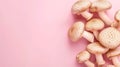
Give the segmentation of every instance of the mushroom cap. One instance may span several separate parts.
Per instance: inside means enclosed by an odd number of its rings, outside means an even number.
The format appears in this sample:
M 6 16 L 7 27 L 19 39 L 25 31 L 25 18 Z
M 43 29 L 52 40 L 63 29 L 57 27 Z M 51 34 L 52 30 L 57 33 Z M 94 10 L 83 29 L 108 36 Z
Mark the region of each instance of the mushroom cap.
M 120 8 L 115 14 L 114 19 L 118 22 L 120 22 Z
M 99 42 L 92 42 L 94 43 L 90 43 L 87 47 L 87 49 L 90 53 L 97 54 L 103 54 L 107 52 L 108 50 L 108 49 L 102 46 L 101 45 Z
M 79 63 L 82 63 L 88 60 L 89 60 L 90 56 L 90 53 L 89 52 L 85 50 L 86 51 L 81 51 L 81 52 L 77 54 L 76 59 Z
M 70 27 L 68 31 L 68 35 L 73 42 L 77 41 L 81 38 L 84 31 L 84 23 L 80 21 L 79 21 L 77 22 L 76 22 Z
M 97 18 L 94 18 L 92 19 L 86 23 L 86 30 L 90 31 L 99 30 L 103 29 L 104 27 L 104 22 L 101 20 Z
M 79 16 L 80 13 L 85 11 L 90 7 L 91 3 L 89 0 L 80 0 L 76 2 L 75 2 L 72 7 L 72 13 L 74 14 L 78 14 Z
M 109 1 L 105 0 L 96 0 L 98 1 L 94 1 L 91 6 L 90 9 L 91 12 L 97 12 L 107 10 L 111 8 L 112 6 L 112 5 Z
M 111 57 L 115 56 L 120 55 L 120 46 L 115 49 L 110 50 L 106 55 L 108 58 Z
M 120 31 L 113 27 L 108 27 L 104 29 L 99 33 L 98 38 L 100 43 L 105 47 L 111 49 L 113 49 L 120 45 Z

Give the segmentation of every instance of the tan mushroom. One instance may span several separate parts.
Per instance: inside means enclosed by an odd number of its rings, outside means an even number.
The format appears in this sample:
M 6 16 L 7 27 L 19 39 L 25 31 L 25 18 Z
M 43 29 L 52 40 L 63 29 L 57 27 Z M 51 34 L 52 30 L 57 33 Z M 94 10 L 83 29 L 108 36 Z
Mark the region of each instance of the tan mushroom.
M 92 19 L 86 23 L 86 30 L 93 32 L 94 35 L 97 40 L 98 38 L 98 34 L 99 32 L 98 31 L 104 28 L 104 24 L 103 21 L 97 18 L 94 18 Z
M 99 17 L 106 23 L 104 24 L 110 25 L 114 22 L 109 18 L 105 12 L 107 10 L 111 8 L 112 7 L 111 3 L 106 0 L 96 0 L 98 1 L 94 1 L 91 6 L 90 9 L 91 12 L 98 12 Z
M 94 62 L 93 64 L 90 60 L 89 62 L 90 54 L 88 51 L 81 51 L 78 55 L 77 53 L 76 60 L 80 63 L 85 63 L 87 67 L 95 67 Z
M 99 64 L 97 65 L 104 65 L 105 63 L 104 59 L 103 58 L 102 54 L 106 53 L 108 50 L 107 48 L 101 46 L 101 44 L 97 42 L 93 42 L 93 43 L 88 44 L 87 49 L 89 52 L 95 55 L 97 63 Z
M 113 27 L 108 27 L 104 29 L 99 33 L 98 37 L 99 41 L 101 44 L 102 45 L 107 48 L 112 49 L 113 49 L 119 46 L 120 44 L 120 31 Z
M 80 0 L 76 2 L 75 2 L 72 7 L 72 13 L 75 14 L 80 15 L 80 14 L 87 20 L 91 19 L 93 15 L 94 14 L 92 14 L 86 10 L 90 9 L 89 8 L 91 4 L 92 3 L 88 0 Z
M 116 67 L 120 67 L 120 62 L 118 58 L 119 55 L 120 57 L 120 46 L 115 49 L 111 50 L 106 54 L 108 58 L 110 58 L 115 66 Z
M 120 9 L 115 13 L 114 18 L 115 20 L 113 24 L 112 25 L 113 27 L 117 27 L 120 31 Z
M 70 28 L 68 32 L 68 35 L 70 39 L 74 42 L 78 41 L 81 37 L 83 37 L 89 41 L 92 42 L 94 42 L 94 35 L 93 34 L 88 32 L 84 30 L 84 23 L 80 21 L 76 22 L 70 27 Z
M 118 22 L 120 22 L 120 8 L 115 14 L 114 19 Z

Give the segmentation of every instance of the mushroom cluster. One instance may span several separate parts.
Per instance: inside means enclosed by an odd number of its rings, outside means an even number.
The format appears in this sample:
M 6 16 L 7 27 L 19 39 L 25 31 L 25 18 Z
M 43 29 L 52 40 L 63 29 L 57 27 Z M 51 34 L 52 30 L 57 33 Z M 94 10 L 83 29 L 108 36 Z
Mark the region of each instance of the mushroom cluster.
M 111 20 L 107 14 L 106 15 L 106 11 L 112 7 L 112 5 L 109 1 L 105 0 L 97 0 L 93 2 L 92 2 L 88 0 L 79 0 L 73 4 L 72 7 L 71 12 L 72 10 L 72 14 L 80 16 L 86 19 L 84 23 L 82 20 L 77 21 L 70 27 L 68 31 L 68 35 L 70 39 L 72 42 L 76 42 L 80 40 L 82 37 L 86 39 L 89 43 L 86 47 L 84 51 L 81 51 L 77 54 L 76 59 L 78 63 L 82 63 L 86 64 L 87 67 L 116 67 L 120 67 L 119 54 L 120 56 L 120 9 L 117 11 L 116 12 L 114 16 L 114 20 Z M 96 61 L 97 65 L 93 62 L 90 59 L 92 54 L 93 56 L 94 54 Z M 107 57 L 107 59 L 111 61 L 113 63 L 106 64 L 106 60 L 104 59 L 103 54 Z M 97 13 L 98 15 L 98 17 L 93 16 Z

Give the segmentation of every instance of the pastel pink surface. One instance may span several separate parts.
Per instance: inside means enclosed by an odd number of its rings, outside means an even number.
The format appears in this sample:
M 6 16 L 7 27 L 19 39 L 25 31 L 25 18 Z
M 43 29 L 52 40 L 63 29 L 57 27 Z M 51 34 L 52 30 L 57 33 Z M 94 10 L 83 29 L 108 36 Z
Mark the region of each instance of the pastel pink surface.
M 87 44 L 87 43 L 84 38 L 80 41 L 76 43 L 72 43 L 69 39 L 67 35 L 67 32 L 69 28 L 74 22 L 75 20 L 71 13 L 71 8 L 72 4 L 77 0 L 0 0 L 0 67 L 85 67 L 84 64 L 79 64 L 77 63 L 75 58 L 77 53 L 85 49 L 85 47 Z M 109 16 L 113 19 L 114 14 L 116 10 L 118 10 L 120 5 L 119 3 L 120 1 L 109 0 L 112 4 L 113 5 L 112 9 L 107 12 Z

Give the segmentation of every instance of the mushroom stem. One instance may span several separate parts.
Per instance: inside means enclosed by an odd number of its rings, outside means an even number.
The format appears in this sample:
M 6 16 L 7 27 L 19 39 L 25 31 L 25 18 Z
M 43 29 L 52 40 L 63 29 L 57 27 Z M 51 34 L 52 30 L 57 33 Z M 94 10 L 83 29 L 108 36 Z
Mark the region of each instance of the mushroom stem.
M 115 57 L 111 57 L 113 63 L 116 67 L 120 67 L 120 61 L 119 61 L 117 56 L 113 56 Z
M 115 22 L 111 24 L 111 26 L 117 28 L 119 31 L 120 29 L 120 22 L 114 21 Z
M 96 39 L 98 40 L 98 36 L 99 32 L 95 30 L 94 29 L 93 33 Z
M 108 17 L 104 11 L 99 11 L 101 12 L 98 12 L 99 17 L 106 23 L 104 24 L 111 25 L 113 23 L 111 19 Z
M 92 33 L 85 31 L 84 31 L 82 36 L 86 39 L 91 42 L 94 42 L 94 35 Z
M 117 28 L 119 31 L 120 29 L 120 22 L 114 21 L 115 22 L 111 24 L 111 26 Z
M 95 67 L 94 63 L 92 63 L 92 62 L 88 60 L 84 62 L 87 66 L 88 67 Z
M 96 60 L 98 64 L 98 65 L 102 65 L 106 63 L 105 62 L 103 58 L 102 54 L 95 54 Z
M 85 11 L 80 14 L 87 20 L 91 19 L 93 16 L 93 14 L 89 13 L 91 12 Z
M 112 27 L 118 28 L 119 24 L 118 26 L 119 23 L 116 21 L 115 21 L 111 24 L 111 28 Z

